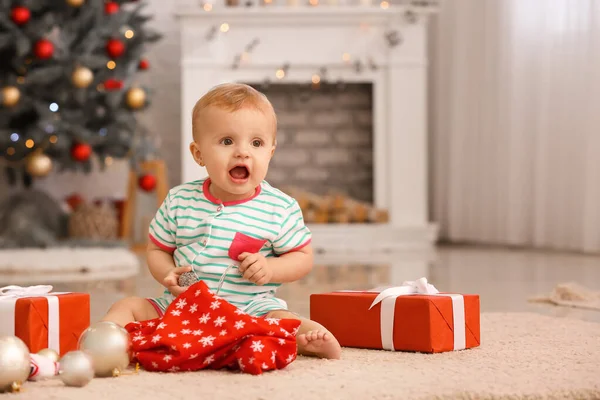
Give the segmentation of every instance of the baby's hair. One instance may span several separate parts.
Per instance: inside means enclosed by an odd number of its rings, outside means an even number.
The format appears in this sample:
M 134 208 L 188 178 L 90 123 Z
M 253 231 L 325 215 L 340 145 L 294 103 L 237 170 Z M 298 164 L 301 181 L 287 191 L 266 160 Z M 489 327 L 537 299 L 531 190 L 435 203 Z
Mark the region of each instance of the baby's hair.
M 273 118 L 274 130 L 274 134 L 277 129 L 277 118 L 273 106 L 265 95 L 247 84 L 239 83 L 224 83 L 214 87 L 198 100 L 193 109 L 192 114 L 192 131 L 195 138 L 198 127 L 198 117 L 201 111 L 208 107 L 215 107 L 226 111 L 233 112 L 245 108 L 253 108 L 260 111 Z

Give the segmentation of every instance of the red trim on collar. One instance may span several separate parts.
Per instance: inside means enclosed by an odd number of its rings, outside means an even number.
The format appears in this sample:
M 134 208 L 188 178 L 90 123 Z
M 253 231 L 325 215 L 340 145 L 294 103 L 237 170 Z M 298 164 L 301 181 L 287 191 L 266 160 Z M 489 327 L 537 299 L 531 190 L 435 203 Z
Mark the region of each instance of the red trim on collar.
M 245 199 L 231 201 L 223 202 L 212 195 L 209 190 L 210 186 L 211 179 L 207 178 L 203 184 L 203 192 L 206 198 L 210 201 L 215 204 L 221 204 L 225 206 L 229 206 L 244 203 L 251 200 L 255 198 L 260 194 L 261 190 L 261 186 L 259 185 L 256 187 L 255 192 L 252 196 Z

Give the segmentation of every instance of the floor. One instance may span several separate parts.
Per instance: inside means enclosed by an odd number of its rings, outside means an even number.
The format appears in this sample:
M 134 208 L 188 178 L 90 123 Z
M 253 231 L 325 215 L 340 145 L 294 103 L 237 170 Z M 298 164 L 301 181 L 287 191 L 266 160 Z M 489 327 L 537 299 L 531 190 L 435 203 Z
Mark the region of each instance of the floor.
M 433 252 L 389 254 L 376 257 L 366 256 L 336 256 L 316 255 L 316 264 L 311 274 L 300 281 L 286 285 L 280 289 L 279 294 L 288 304 L 291 309 L 304 315 L 309 316 L 309 294 L 341 289 L 366 289 L 378 286 L 400 284 L 404 281 L 417 279 L 424 276 L 441 291 L 480 294 L 481 311 L 533 311 L 545 314 L 600 322 L 600 312 L 588 310 L 554 306 L 528 302 L 528 297 L 548 293 L 559 283 L 576 282 L 594 290 L 600 290 L 600 256 L 596 256 L 488 248 L 464 247 L 440 247 Z M 113 302 L 128 294 L 135 294 L 139 296 L 154 296 L 161 290 L 142 263 L 141 274 L 126 285 L 116 282 L 94 282 L 54 285 L 56 291 L 88 291 L 91 295 L 91 321 L 99 320 Z

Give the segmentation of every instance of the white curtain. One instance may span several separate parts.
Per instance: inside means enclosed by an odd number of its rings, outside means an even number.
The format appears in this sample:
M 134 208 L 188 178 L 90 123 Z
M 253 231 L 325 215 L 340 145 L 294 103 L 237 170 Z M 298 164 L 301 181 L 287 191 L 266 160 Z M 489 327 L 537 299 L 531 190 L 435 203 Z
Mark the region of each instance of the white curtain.
M 440 223 L 442 239 L 447 241 L 522 246 L 591 252 L 600 252 L 600 0 L 444 0 L 440 14 L 432 20 L 430 105 L 432 219 Z

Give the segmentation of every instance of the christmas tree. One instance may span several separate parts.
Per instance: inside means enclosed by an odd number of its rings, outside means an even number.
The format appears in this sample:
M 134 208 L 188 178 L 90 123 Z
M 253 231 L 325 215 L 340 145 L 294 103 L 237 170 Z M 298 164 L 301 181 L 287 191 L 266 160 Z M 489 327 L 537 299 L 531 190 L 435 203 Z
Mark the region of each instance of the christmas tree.
M 144 56 L 148 45 L 160 39 L 162 35 L 147 26 L 152 17 L 141 14 L 146 2 L 131 0 L 0 0 L 0 167 L 8 171 L 11 184 L 18 183 L 20 176 L 27 187 L 35 178 L 46 176 L 51 170 L 72 170 L 88 172 L 92 169 L 92 157 L 96 158 L 102 168 L 116 158 L 128 158 L 133 169 L 155 151 L 150 135 L 136 120 L 136 114 L 146 109 L 150 103 L 150 89 L 136 83 L 136 77 L 150 66 Z

